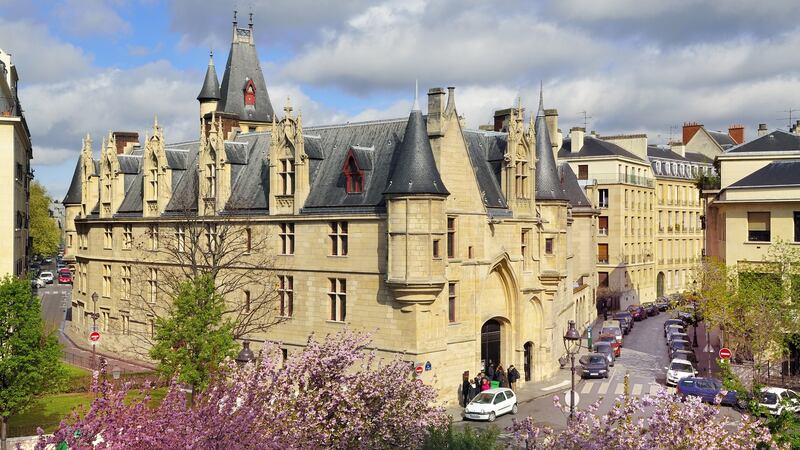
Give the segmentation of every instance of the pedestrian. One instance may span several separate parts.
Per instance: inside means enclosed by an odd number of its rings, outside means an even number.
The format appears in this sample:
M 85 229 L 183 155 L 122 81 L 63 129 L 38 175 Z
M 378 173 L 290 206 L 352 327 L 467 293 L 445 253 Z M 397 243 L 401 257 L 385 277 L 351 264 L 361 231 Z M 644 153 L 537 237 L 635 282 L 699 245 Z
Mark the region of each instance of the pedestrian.
M 508 386 L 508 381 L 506 373 L 502 365 L 498 365 L 497 372 L 497 380 L 499 384 L 500 387 L 507 388 Z
M 516 382 L 520 377 L 520 375 L 518 371 L 514 365 L 510 365 L 508 371 L 508 379 L 511 390 L 515 390 L 515 386 Z
M 482 392 L 490 389 L 490 386 L 488 378 L 484 377 L 481 382 L 481 384 L 480 391 Z
M 495 378 L 495 369 L 494 365 L 490 359 L 488 363 L 486 371 L 487 376 L 490 380 L 494 380 Z
M 470 393 L 470 382 L 469 371 L 464 371 L 462 377 L 463 378 L 462 383 L 462 397 L 464 406 L 467 405 L 470 399 L 469 397 Z

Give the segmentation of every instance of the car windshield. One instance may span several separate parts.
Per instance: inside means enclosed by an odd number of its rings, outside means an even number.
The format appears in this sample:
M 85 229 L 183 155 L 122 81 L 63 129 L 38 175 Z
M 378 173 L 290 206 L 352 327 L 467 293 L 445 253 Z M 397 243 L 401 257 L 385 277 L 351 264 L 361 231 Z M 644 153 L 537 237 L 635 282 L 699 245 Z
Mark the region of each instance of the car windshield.
M 480 404 L 491 404 L 493 400 L 494 396 L 494 394 L 485 393 L 485 392 L 477 395 L 471 402 L 471 403 Z
M 619 331 L 618 328 L 603 328 L 601 331 L 601 333 L 606 334 L 606 333 L 615 334 Z
M 692 368 L 691 364 L 684 363 L 680 362 L 672 362 L 670 368 L 670 369 L 674 371 L 690 373 L 692 372 Z
M 600 355 L 593 355 L 588 358 L 589 364 L 600 364 L 604 362 L 605 358 L 604 356 Z
M 777 394 L 770 392 L 762 392 L 761 403 L 764 404 L 777 404 L 778 402 L 778 398 Z
M 679 349 L 683 348 L 687 348 L 689 343 L 687 341 L 681 340 L 673 340 L 671 344 L 672 348 Z
M 615 335 L 610 335 L 606 334 L 599 337 L 598 342 L 612 342 L 616 340 L 617 339 L 613 336 Z
M 610 345 L 595 345 L 594 350 L 599 353 L 607 353 L 612 351 L 612 349 Z

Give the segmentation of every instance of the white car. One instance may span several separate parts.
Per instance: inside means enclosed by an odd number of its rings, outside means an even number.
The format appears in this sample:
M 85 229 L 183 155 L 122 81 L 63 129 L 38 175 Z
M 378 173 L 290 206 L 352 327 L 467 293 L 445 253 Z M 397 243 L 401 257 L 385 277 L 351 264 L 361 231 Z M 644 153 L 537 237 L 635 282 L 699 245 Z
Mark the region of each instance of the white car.
M 511 389 L 505 388 L 496 388 L 481 392 L 475 396 L 465 408 L 464 417 L 469 419 L 480 420 L 485 420 L 492 422 L 499 416 L 506 413 L 516 414 L 518 410 L 517 401 L 517 397 Z
M 46 271 L 44 271 L 40 273 L 39 278 L 43 281 L 48 284 L 52 284 L 54 281 L 54 276 L 52 272 Z
M 696 376 L 698 373 L 694 368 L 690 361 L 676 358 L 672 360 L 669 367 L 665 367 L 666 372 L 667 370 L 666 383 L 669 386 L 675 386 L 681 379 L 692 376 Z
M 794 391 L 788 389 L 772 387 L 762 389 L 759 405 L 765 408 L 771 415 L 780 415 L 785 411 L 789 411 L 795 413 L 800 412 L 800 396 Z

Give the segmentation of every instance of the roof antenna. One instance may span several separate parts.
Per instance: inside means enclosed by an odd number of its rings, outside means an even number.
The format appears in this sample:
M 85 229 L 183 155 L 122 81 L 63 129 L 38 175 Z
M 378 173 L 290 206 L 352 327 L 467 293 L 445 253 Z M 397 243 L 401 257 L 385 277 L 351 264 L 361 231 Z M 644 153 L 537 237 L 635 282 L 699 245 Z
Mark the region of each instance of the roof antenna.
M 249 15 L 249 28 L 253 29 L 253 17 L 252 6 L 251 4 Z
M 418 79 L 415 79 L 415 94 L 414 103 L 412 107 L 412 111 L 419 111 L 420 109 L 418 99 Z
M 238 11 L 234 9 L 233 22 L 234 27 L 237 26 L 238 23 L 237 16 Z

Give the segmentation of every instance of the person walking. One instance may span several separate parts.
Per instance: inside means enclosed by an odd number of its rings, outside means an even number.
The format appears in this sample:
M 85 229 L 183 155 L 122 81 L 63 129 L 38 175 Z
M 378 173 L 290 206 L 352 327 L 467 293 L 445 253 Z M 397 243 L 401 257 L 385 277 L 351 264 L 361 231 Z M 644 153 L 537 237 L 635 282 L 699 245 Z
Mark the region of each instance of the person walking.
M 463 404 L 465 407 L 469 403 L 470 397 L 471 384 L 470 382 L 469 371 L 464 371 L 462 377 L 463 378 L 462 383 L 462 390 L 461 395 L 462 393 Z
M 520 377 L 519 373 L 515 366 L 511 365 L 508 370 L 508 375 L 509 387 L 513 390 L 515 390 L 515 386 L 516 382 Z
M 495 380 L 495 376 L 496 372 L 495 371 L 495 367 L 492 361 L 490 360 L 489 359 L 486 371 L 487 377 L 491 380 Z
M 506 373 L 502 365 L 498 365 L 497 372 L 496 371 L 497 376 L 497 380 L 499 384 L 499 387 L 507 388 L 508 386 L 508 381 Z

